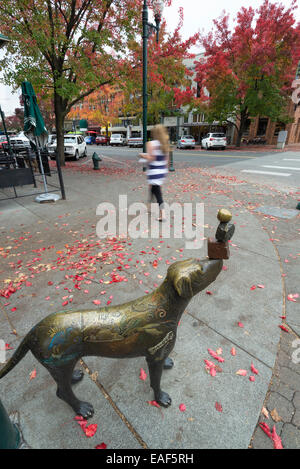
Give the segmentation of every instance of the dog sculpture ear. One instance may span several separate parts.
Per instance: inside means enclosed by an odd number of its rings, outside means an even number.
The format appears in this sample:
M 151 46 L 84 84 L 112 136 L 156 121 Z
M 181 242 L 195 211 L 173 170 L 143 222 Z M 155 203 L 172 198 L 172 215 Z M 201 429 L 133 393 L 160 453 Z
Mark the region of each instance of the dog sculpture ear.
M 175 280 L 174 285 L 175 288 L 179 296 L 183 297 L 184 298 L 189 298 L 193 297 L 193 294 L 191 280 L 188 276 L 182 276 Z

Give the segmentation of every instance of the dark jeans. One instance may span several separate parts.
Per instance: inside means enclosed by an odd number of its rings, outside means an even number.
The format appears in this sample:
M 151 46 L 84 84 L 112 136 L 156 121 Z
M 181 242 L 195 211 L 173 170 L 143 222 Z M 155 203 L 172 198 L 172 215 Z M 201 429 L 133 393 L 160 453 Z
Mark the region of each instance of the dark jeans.
M 153 199 L 153 195 L 155 197 L 158 204 L 161 208 L 161 206 L 163 203 L 163 199 L 161 189 L 162 188 L 158 185 L 151 185 L 150 188 L 150 203 Z

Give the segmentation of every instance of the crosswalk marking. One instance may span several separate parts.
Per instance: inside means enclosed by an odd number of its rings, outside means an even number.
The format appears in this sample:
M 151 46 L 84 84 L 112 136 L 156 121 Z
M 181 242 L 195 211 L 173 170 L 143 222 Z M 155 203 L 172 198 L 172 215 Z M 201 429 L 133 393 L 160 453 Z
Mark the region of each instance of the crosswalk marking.
M 300 158 L 296 159 L 291 159 L 285 158 L 282 160 L 287 161 L 295 161 L 300 162 Z
M 240 172 L 250 173 L 263 174 L 267 175 L 282 176 L 287 177 L 292 175 L 289 173 L 283 173 L 267 171 L 253 170 L 243 170 Z
M 263 165 L 261 166 L 265 168 L 278 169 L 284 169 L 291 170 L 300 171 L 300 168 L 292 167 L 277 166 L 271 165 Z

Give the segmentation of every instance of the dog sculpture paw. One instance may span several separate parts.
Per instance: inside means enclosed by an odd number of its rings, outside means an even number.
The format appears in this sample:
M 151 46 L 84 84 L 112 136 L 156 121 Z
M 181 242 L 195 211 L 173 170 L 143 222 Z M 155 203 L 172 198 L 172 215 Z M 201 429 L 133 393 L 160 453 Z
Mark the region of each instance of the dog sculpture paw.
M 162 391 L 161 390 L 157 396 L 155 396 L 155 398 L 156 402 L 162 406 L 164 407 L 168 407 L 170 406 L 172 402 L 171 398 L 166 392 Z
M 79 402 L 79 404 L 74 408 L 73 408 L 77 416 L 78 415 L 79 415 L 86 419 L 93 417 L 94 413 L 94 409 L 92 405 L 86 402 Z

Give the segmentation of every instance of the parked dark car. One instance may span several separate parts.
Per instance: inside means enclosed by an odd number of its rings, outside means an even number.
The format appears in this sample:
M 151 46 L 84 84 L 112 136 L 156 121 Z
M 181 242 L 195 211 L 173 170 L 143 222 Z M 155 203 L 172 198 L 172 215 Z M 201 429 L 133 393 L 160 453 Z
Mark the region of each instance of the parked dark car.
M 96 145 L 109 145 L 110 141 L 110 138 L 106 136 L 103 136 L 99 135 L 97 136 L 95 141 Z

